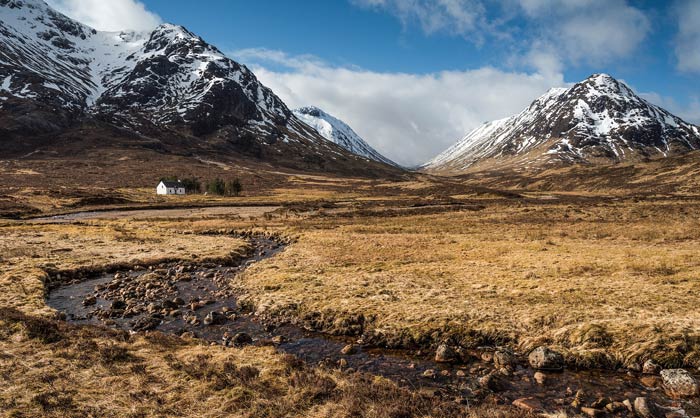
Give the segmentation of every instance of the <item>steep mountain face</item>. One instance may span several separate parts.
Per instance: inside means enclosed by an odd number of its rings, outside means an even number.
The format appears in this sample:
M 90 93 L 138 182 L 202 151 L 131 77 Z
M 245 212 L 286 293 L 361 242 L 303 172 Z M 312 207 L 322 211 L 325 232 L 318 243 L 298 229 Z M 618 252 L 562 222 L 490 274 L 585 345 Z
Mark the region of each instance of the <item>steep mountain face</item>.
M 458 172 L 473 166 L 485 167 L 509 165 L 522 168 L 531 168 L 581 163 L 591 163 L 632 161 L 683 153 L 700 148 L 700 129 L 637 96 L 628 86 L 606 74 L 595 74 L 570 88 L 552 89 L 536 100 L 526 109 L 517 115 L 487 123 L 472 131 L 467 136 L 423 166 L 424 170 L 435 172 Z
M 373 160 L 396 166 L 397 164 L 382 155 L 373 148 L 365 141 L 349 126 L 344 122 L 316 107 L 312 106 L 308 106 L 294 110 L 293 113 L 302 121 L 316 130 L 323 137 L 332 142 L 357 155 Z
M 41 0 L 0 0 L 0 140 L 9 152 L 22 153 L 44 147 L 57 144 L 61 138 L 71 140 L 89 138 L 92 128 L 118 127 L 115 137 L 126 136 L 134 143 L 169 152 L 192 153 L 208 152 L 223 155 L 232 153 L 300 168 L 326 169 L 367 163 L 362 159 L 329 142 L 297 118 L 273 92 L 258 81 L 253 73 L 183 27 L 167 24 L 161 25 L 151 32 L 100 32 L 56 12 Z M 88 146 L 99 146 L 99 138 Z

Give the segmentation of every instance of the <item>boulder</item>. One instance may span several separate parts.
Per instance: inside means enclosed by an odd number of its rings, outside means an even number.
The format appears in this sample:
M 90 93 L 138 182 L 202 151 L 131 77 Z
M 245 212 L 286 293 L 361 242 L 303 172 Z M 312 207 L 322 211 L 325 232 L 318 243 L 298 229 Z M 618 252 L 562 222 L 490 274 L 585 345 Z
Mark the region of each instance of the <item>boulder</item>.
M 204 325 L 214 325 L 223 323 L 226 319 L 225 315 L 222 314 L 218 312 L 212 311 L 207 314 L 203 320 Z
M 586 415 L 593 418 L 605 415 L 605 411 L 598 409 L 590 407 L 581 407 L 581 412 Z
M 356 346 L 353 344 L 348 344 L 341 349 L 341 354 L 346 355 L 352 355 L 357 353 L 358 351 L 357 346 Z
M 95 296 L 88 296 L 82 301 L 82 305 L 85 306 L 90 306 L 95 305 L 97 300 Z
M 656 364 L 653 360 L 649 359 L 643 364 L 642 369 L 642 373 L 645 374 L 654 375 L 658 375 L 662 369 L 660 365 Z
M 251 336 L 246 333 L 241 332 L 234 335 L 231 339 L 231 343 L 235 346 L 242 346 L 250 344 L 252 344 L 253 340 Z
M 525 398 L 515 399 L 512 403 L 515 407 L 522 409 L 529 412 L 539 412 L 543 410 L 541 402 L 536 399 L 532 397 Z
M 645 397 L 637 397 L 634 402 L 634 410 L 636 415 L 641 418 L 660 418 L 661 415 L 656 405 Z
M 667 394 L 673 398 L 676 399 L 699 396 L 700 392 L 700 386 L 697 380 L 687 371 L 683 369 L 667 369 L 661 371 L 661 376 L 664 388 Z
M 499 392 L 505 390 L 507 385 L 505 381 L 496 373 L 492 372 L 482 377 L 478 380 L 479 385 L 485 389 L 488 389 L 494 392 Z
M 608 412 L 613 413 L 617 413 L 623 411 L 627 409 L 627 406 L 622 402 L 611 402 L 606 405 L 605 408 Z
M 496 351 L 493 356 L 493 360 L 496 368 L 512 368 L 515 363 L 515 358 L 510 353 L 503 351 Z
M 559 352 L 552 350 L 544 346 L 540 346 L 531 352 L 528 357 L 529 364 L 535 369 L 540 370 L 562 370 L 564 367 L 564 358 Z
M 147 331 L 152 330 L 156 328 L 160 325 L 161 321 L 158 317 L 149 316 L 140 318 L 133 324 L 132 329 L 135 331 Z
M 457 353 L 449 346 L 446 344 L 441 344 L 437 349 L 435 355 L 435 361 L 441 363 L 449 363 L 457 361 L 458 359 Z
M 539 371 L 535 372 L 533 377 L 536 383 L 540 385 L 544 385 L 546 383 L 547 379 L 545 374 Z

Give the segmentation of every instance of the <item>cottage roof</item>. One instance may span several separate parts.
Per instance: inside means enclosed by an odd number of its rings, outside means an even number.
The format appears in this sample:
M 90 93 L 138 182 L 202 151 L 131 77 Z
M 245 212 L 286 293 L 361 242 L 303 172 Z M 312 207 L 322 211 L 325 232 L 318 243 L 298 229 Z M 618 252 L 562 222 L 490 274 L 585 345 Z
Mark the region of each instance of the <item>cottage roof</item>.
M 170 181 L 162 180 L 161 182 L 163 183 L 166 188 L 177 188 L 184 187 L 184 185 L 182 182 L 178 181 Z

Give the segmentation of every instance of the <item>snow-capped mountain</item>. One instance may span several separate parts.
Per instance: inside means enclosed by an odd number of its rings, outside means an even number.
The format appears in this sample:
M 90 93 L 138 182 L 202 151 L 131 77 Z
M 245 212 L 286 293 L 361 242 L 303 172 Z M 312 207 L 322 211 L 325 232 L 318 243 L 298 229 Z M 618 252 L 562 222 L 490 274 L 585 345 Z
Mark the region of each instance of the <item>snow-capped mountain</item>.
M 367 143 L 349 126 L 344 122 L 316 107 L 312 106 L 307 106 L 292 111 L 299 119 L 316 130 L 321 136 L 334 143 L 357 155 L 388 164 L 397 166 L 394 162 L 385 157 L 378 152 Z
M 544 166 L 585 162 L 616 162 L 677 154 L 700 148 L 700 129 L 637 96 L 627 85 L 606 74 L 595 74 L 569 88 L 554 88 L 536 100 L 519 114 L 507 118 L 486 123 L 474 130 L 454 145 L 424 165 L 422 169 L 437 172 L 458 172 L 476 164 L 515 164 L 521 166 Z
M 221 153 L 234 151 L 264 159 L 282 160 L 292 158 L 303 166 L 329 168 L 338 160 L 347 163 L 367 161 L 327 141 L 315 131 L 300 121 L 272 91 L 260 83 L 248 68 L 230 59 L 217 49 L 183 27 L 170 24 L 161 25 L 151 32 L 101 32 L 73 20 L 55 11 L 42 0 L 0 0 L 0 134 L 7 139 L 60 133 L 89 124 L 109 124 L 142 137 L 168 144 L 161 149 L 171 150 L 178 145 L 184 154 L 206 147 Z M 17 147 L 24 141 L 13 141 Z

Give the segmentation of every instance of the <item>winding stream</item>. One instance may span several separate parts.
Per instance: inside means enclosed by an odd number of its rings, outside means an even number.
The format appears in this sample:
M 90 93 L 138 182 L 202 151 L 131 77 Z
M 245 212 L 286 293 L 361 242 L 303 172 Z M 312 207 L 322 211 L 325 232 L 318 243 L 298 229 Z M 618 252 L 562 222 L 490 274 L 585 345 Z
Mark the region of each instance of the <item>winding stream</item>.
M 63 313 L 67 321 L 77 324 L 103 325 L 138 331 L 156 330 L 177 335 L 187 334 L 209 341 L 229 346 L 248 344 L 276 346 L 279 351 L 294 355 L 310 364 L 337 367 L 349 371 L 365 372 L 391 379 L 401 385 L 435 396 L 449 397 L 466 404 L 485 402 L 510 405 L 516 399 L 531 398 L 528 403 L 548 411 L 566 410 L 575 411 L 571 404 L 577 396 L 584 406 L 606 397 L 613 401 L 631 400 L 643 396 L 677 413 L 700 414 L 697 401 L 674 401 L 668 398 L 660 387 L 659 378 L 654 376 L 641 377 L 623 372 L 601 371 L 569 371 L 545 373 L 546 384 L 538 384 L 533 377 L 534 371 L 521 361 L 508 372 L 498 372 L 492 362 L 476 359 L 468 364 L 448 364 L 435 362 L 431 356 L 422 356 L 410 351 L 392 350 L 355 345 L 350 353 L 342 353 L 344 347 L 355 342 L 350 338 L 337 338 L 289 325 L 271 326 L 238 306 L 237 294 L 234 288 L 238 274 L 251 264 L 273 256 L 284 250 L 284 245 L 266 237 L 255 236 L 250 239 L 252 253 L 236 266 L 205 264 L 173 263 L 97 276 L 52 288 L 47 297 L 48 305 Z M 494 378 L 489 380 L 482 377 L 491 374 Z M 626 409 L 615 414 L 625 416 Z

